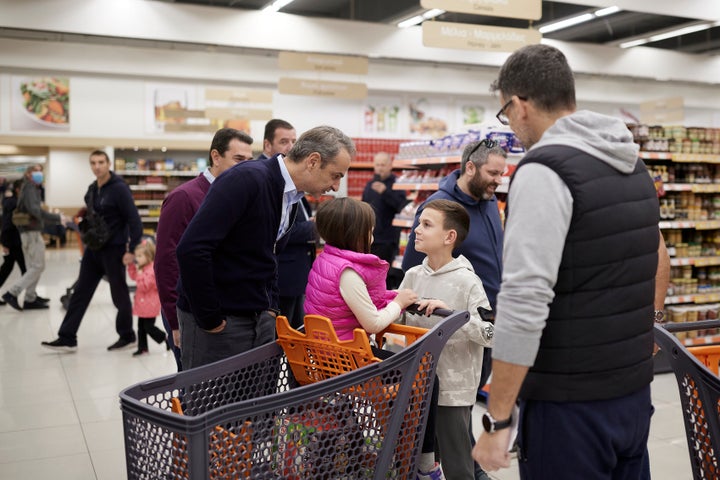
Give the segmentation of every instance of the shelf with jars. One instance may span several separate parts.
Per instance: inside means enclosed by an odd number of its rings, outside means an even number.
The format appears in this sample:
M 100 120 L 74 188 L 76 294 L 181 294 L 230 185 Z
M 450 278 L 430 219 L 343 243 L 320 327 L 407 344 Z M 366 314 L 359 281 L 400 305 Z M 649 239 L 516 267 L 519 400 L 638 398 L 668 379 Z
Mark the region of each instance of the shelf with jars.
M 156 229 L 162 203 L 167 194 L 178 186 L 195 177 L 207 167 L 207 152 L 191 151 L 115 149 L 114 172 L 122 177 L 128 185 L 131 191 L 146 234 L 154 234 Z
M 675 322 L 715 319 L 720 316 L 720 226 L 720 129 L 671 126 L 639 126 L 629 126 L 642 150 L 639 155 L 645 161 L 658 189 L 661 219 L 659 224 L 671 257 L 670 283 L 665 302 L 668 320 Z M 720 343 L 720 332 L 714 330 L 676 334 L 686 345 L 698 345 Z

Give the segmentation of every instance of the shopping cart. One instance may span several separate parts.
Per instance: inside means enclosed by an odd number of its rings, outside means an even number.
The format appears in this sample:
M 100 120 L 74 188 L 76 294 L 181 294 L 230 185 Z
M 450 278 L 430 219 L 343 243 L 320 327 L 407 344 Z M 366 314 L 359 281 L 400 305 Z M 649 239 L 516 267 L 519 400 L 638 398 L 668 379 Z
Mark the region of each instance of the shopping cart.
M 655 342 L 665 352 L 678 383 L 682 410 L 694 480 L 720 478 L 720 468 L 718 464 L 718 457 L 720 451 L 720 380 L 717 375 L 720 358 L 720 346 L 685 347 L 671 332 L 684 332 L 720 328 L 720 320 L 709 320 L 684 323 L 672 323 L 655 326 Z
M 120 397 L 124 428 L 127 474 L 129 479 L 347 479 L 413 479 L 425 427 L 437 360 L 448 338 L 470 318 L 467 312 L 453 312 L 416 341 L 388 359 L 312 384 L 300 386 L 294 377 L 280 344 L 272 343 L 215 363 L 135 385 L 122 391 Z

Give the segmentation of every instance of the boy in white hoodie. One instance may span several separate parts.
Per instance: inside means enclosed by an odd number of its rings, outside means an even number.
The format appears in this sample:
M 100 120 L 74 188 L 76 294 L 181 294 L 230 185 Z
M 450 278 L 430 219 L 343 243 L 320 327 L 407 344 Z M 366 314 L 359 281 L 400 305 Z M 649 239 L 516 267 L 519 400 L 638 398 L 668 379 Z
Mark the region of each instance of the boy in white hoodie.
M 424 208 L 415 231 L 415 250 L 427 254 L 422 264 L 408 270 L 400 287 L 412 289 L 423 299 L 431 299 L 423 315 L 404 313 L 400 321 L 409 325 L 430 328 L 438 322 L 440 318 L 428 316 L 436 309 L 441 308 L 470 312 L 470 321 L 454 334 L 448 341 L 438 361 L 437 374 L 440 386 L 436 425 L 437 447 L 445 475 L 449 479 L 474 480 L 472 450 L 468 432 L 471 412 L 475 401 L 482 368 L 483 347 L 492 347 L 493 324 L 481 320 L 478 307 L 491 309 L 480 278 L 476 275 L 470 262 L 463 256 L 453 257 L 452 252 L 467 236 L 470 220 L 464 206 L 449 200 L 439 199 L 429 202 Z

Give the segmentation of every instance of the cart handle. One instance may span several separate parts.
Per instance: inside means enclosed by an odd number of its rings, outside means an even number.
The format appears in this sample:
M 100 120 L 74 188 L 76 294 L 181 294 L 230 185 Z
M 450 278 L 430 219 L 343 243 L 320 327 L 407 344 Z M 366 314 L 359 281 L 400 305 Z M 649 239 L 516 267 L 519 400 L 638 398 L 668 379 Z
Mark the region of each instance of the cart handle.
M 716 320 L 704 320 L 688 322 L 666 323 L 660 324 L 663 328 L 669 332 L 683 332 L 696 330 L 716 328 L 720 328 L 720 319 Z
M 425 315 L 424 310 L 419 310 L 419 306 L 416 302 L 406 308 L 405 311 L 412 314 Z M 443 317 L 447 317 L 455 313 L 454 310 L 444 309 L 435 309 L 432 314 Z

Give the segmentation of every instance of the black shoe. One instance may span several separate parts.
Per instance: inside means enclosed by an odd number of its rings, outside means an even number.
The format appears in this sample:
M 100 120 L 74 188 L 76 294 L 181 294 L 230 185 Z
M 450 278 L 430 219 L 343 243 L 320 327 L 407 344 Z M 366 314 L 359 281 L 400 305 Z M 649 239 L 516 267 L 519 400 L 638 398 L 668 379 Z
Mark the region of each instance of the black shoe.
M 38 295 L 36 295 L 36 301 L 47 304 L 51 301 L 50 300 L 49 298 L 42 297 Z
M 133 352 L 132 356 L 139 356 L 144 354 L 148 354 L 149 353 L 147 349 L 138 349 L 137 351 Z
M 40 345 L 51 350 L 63 352 L 72 353 L 76 352 L 77 348 L 77 342 L 73 343 L 69 341 L 59 338 L 51 342 L 42 341 Z
M 35 301 L 29 302 L 25 301 L 23 305 L 23 309 L 27 310 L 38 309 L 48 309 L 49 307 L 47 303 L 43 303 L 38 299 L 33 300 Z
M 7 302 L 1 299 L 0 300 L 0 306 L 3 306 L 7 304 Z
M 9 292 L 6 292 L 2 297 L 3 300 L 8 304 L 15 309 L 19 311 L 23 311 L 19 304 L 18 301 L 17 297 L 13 295 Z
M 136 339 L 135 338 L 129 339 L 121 338 L 113 344 L 106 348 L 109 351 L 119 350 L 127 347 L 135 343 Z

